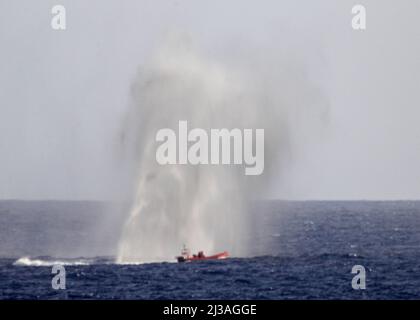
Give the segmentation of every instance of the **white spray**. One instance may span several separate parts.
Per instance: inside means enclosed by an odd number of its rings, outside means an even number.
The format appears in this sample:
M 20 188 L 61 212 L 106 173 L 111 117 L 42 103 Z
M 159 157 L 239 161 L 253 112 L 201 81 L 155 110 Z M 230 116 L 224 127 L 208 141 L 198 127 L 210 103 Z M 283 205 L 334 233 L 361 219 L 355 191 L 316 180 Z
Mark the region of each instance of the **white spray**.
M 276 160 L 285 136 L 284 108 L 276 85 L 266 83 L 255 72 L 246 73 L 210 60 L 183 42 L 177 40 L 162 48 L 147 68 L 140 70 L 133 86 L 133 102 L 125 129 L 124 136 L 130 146 L 135 146 L 137 177 L 133 204 L 126 221 L 119 246 L 117 263 L 132 263 L 173 260 L 185 243 L 194 251 L 202 250 L 208 254 L 228 249 L 234 257 L 247 255 L 247 235 L 250 228 L 246 213 L 248 202 L 258 198 L 265 191 L 273 172 L 279 169 L 280 162 Z M 163 128 L 177 128 L 180 120 L 185 120 L 193 127 L 209 130 L 213 128 L 263 128 L 265 132 L 265 170 L 261 176 L 244 176 L 244 167 L 228 165 L 159 165 L 156 160 L 156 151 L 158 144 L 155 139 L 156 132 Z

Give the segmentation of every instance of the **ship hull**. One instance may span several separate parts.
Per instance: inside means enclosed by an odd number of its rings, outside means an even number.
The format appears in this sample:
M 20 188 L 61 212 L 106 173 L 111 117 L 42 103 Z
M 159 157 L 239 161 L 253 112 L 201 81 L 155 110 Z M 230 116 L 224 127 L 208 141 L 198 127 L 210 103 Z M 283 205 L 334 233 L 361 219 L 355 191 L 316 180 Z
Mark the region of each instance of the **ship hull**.
M 177 261 L 181 263 L 182 262 L 204 261 L 207 260 L 217 260 L 224 259 L 228 258 L 229 255 L 227 251 L 220 253 L 210 256 L 205 256 L 201 257 L 197 256 L 192 256 L 188 257 L 180 256 L 177 257 Z

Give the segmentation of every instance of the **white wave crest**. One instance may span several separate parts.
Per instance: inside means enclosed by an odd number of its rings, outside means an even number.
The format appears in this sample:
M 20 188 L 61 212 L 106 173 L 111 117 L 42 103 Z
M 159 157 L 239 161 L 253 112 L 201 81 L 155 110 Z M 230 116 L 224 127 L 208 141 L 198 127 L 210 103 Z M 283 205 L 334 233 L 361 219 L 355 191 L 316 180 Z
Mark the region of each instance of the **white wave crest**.
M 90 265 L 89 261 L 83 259 L 71 260 L 54 260 L 35 258 L 25 257 L 21 257 L 13 263 L 13 265 L 24 266 L 52 266 L 57 264 L 66 265 Z

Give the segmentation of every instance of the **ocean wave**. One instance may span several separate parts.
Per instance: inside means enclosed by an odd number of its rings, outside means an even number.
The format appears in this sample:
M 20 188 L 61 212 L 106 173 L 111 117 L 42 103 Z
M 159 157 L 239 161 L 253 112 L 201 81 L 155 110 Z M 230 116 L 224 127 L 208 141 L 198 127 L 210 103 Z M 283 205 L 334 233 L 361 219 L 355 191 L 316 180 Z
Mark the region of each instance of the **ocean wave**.
M 138 265 L 151 264 L 170 263 L 176 263 L 178 262 L 174 259 L 151 259 L 149 260 L 136 260 L 118 261 L 114 263 L 117 265 Z
M 43 267 L 57 265 L 57 264 L 75 266 L 112 264 L 119 265 L 139 265 L 148 264 L 171 263 L 171 262 L 176 263 L 174 259 L 171 260 L 167 259 L 158 259 L 147 261 L 134 260 L 130 261 L 116 262 L 116 259 L 113 257 L 103 257 L 81 258 L 60 258 L 47 256 L 37 257 L 24 256 L 20 258 L 13 262 L 13 265 L 18 266 L 38 266 Z
M 92 262 L 87 259 L 63 259 L 57 260 L 55 259 L 41 258 L 21 257 L 13 263 L 13 265 L 20 266 L 51 266 L 59 264 L 60 265 L 90 265 L 91 263 Z

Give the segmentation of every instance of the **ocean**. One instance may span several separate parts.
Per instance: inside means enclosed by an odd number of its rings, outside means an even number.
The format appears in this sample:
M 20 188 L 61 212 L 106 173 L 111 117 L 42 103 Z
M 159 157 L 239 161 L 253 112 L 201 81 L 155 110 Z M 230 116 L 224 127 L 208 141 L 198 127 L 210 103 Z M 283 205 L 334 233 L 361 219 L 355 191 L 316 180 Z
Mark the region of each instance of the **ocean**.
M 420 202 L 412 201 L 379 202 L 373 201 L 264 201 L 253 205 L 251 217 L 253 226 L 249 233 L 249 257 L 233 257 L 225 260 L 182 263 L 173 262 L 121 265 L 114 263 L 122 223 L 114 217 L 109 204 L 97 202 L 34 201 L 0 201 L 0 299 L 420 299 Z M 66 290 L 53 290 L 51 283 L 53 276 L 51 266 L 55 263 L 64 264 L 66 273 Z M 352 286 L 352 268 L 356 265 L 362 265 L 366 271 L 366 290 L 355 290 Z

